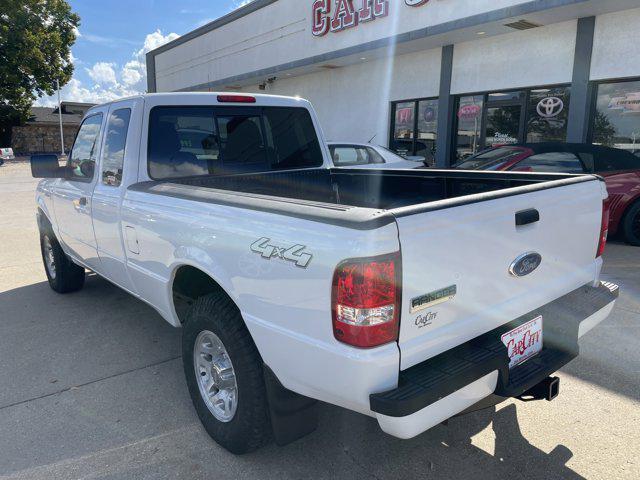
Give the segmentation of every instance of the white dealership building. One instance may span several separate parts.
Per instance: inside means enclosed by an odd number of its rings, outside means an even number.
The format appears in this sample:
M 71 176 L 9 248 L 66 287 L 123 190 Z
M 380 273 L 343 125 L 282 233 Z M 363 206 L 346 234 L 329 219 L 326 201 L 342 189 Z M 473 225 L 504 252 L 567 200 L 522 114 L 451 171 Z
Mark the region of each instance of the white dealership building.
M 520 142 L 563 141 L 603 143 L 640 151 L 640 0 L 256 0 L 147 54 L 149 91 L 226 91 L 259 92 L 305 97 L 314 103 L 327 139 L 337 141 L 374 142 L 405 153 L 434 157 L 442 167 L 487 146 Z

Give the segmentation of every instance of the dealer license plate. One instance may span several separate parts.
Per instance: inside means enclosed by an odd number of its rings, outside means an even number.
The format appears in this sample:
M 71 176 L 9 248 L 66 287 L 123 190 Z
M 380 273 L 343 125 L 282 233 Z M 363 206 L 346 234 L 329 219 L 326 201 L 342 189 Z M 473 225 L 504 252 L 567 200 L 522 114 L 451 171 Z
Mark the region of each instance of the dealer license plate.
M 507 348 L 510 360 L 509 369 L 513 368 L 525 362 L 540 352 L 543 346 L 543 317 L 540 316 L 502 335 L 502 341 Z

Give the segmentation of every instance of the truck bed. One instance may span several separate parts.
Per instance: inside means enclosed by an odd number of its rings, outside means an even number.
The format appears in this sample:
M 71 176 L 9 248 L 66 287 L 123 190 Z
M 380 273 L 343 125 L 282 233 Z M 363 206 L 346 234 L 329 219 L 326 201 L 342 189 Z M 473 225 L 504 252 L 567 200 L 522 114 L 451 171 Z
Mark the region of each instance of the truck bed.
M 439 170 L 373 170 L 321 168 L 226 176 L 207 176 L 176 178 L 164 181 L 145 182 L 131 186 L 129 190 L 223 204 L 305 218 L 358 228 L 373 228 L 392 221 L 392 216 L 383 214 L 393 210 L 396 217 L 529 192 L 595 180 L 593 175 L 545 174 Z

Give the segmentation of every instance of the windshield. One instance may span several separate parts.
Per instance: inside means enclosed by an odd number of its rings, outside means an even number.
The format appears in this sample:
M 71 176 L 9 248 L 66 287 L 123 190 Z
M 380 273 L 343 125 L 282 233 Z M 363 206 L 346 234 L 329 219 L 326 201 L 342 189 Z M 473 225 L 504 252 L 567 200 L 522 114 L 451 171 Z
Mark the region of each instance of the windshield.
M 456 165 L 454 167 L 458 169 L 475 170 L 497 170 L 501 165 L 519 155 L 523 154 L 525 150 L 521 148 L 513 147 L 500 147 L 488 150 L 479 153 Z

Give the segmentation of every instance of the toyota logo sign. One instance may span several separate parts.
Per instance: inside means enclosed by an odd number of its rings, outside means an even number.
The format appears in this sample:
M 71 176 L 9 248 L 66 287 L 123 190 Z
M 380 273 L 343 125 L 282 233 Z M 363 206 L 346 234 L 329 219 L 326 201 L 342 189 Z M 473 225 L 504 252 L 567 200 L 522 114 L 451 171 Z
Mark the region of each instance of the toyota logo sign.
M 560 98 L 556 97 L 546 97 L 539 102 L 537 106 L 537 112 L 541 117 L 546 118 L 553 118 L 559 115 L 564 109 L 564 103 Z

